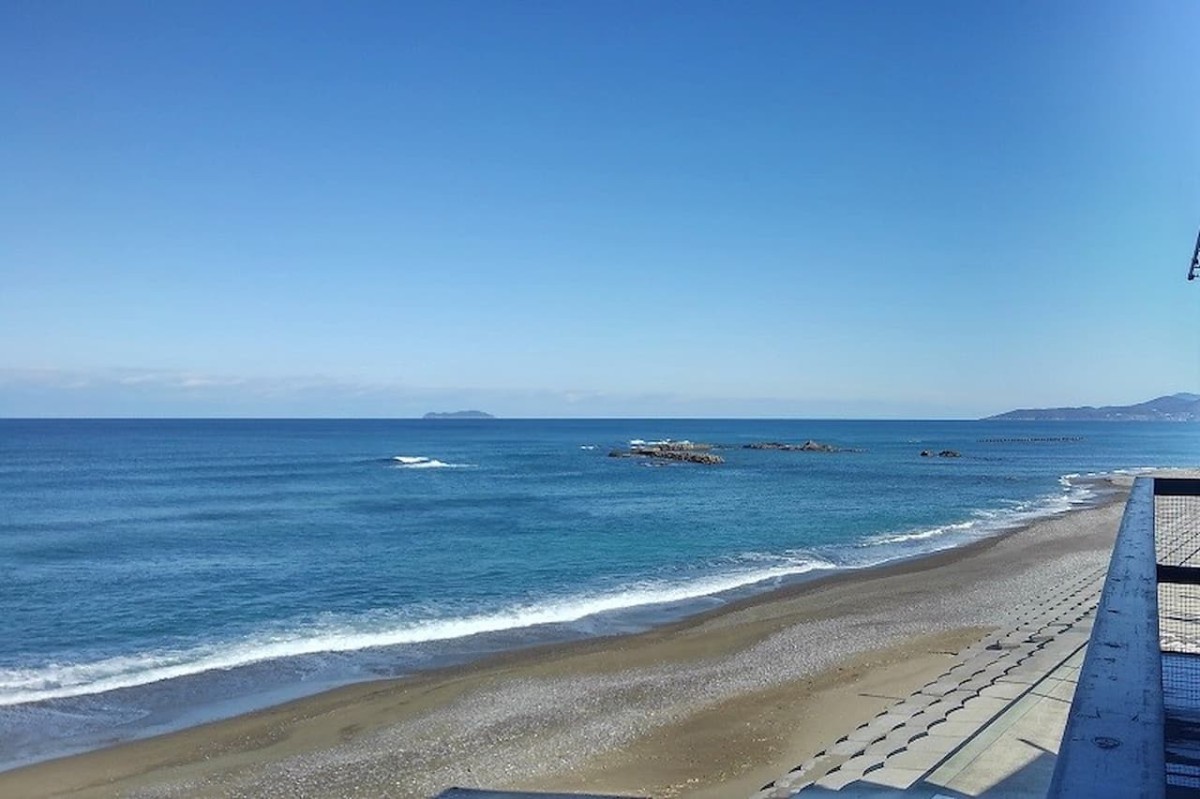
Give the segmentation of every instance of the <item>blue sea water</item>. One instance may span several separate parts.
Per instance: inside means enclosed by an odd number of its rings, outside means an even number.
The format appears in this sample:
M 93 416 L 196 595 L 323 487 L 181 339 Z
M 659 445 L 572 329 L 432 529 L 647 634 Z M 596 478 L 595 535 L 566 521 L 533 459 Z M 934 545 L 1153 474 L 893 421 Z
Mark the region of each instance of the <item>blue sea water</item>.
M 1200 463 L 1200 425 L 1116 423 L 632 420 L 0 420 L 0 768 L 210 720 L 356 680 L 399 675 L 535 643 L 639 630 L 791 581 L 958 545 L 1099 499 L 1104 484 L 1086 475 Z M 609 458 L 611 448 L 666 438 L 718 443 L 726 464 L 707 466 Z M 848 450 L 832 454 L 748 450 L 746 442 L 826 441 Z M 921 450 L 962 452 L 961 458 L 922 458 Z

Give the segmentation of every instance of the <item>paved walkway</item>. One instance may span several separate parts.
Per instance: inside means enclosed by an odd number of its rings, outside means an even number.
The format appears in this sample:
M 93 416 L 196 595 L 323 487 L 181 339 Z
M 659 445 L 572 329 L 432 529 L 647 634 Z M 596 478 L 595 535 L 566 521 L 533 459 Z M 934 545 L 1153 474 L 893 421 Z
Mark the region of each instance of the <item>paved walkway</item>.
M 1043 797 L 1048 787 L 1106 571 L 1101 568 L 1019 609 L 1014 625 L 965 650 L 957 663 L 945 674 L 866 723 L 755 795 L 753 799 L 840 797 L 919 797 L 923 799 Z

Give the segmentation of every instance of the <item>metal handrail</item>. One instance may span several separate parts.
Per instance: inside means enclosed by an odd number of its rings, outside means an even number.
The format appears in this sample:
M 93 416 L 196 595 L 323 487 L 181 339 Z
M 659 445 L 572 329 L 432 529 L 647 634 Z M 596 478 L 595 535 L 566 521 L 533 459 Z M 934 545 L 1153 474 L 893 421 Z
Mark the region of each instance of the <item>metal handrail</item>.
M 1127 799 L 1131 797 L 1157 799 L 1166 795 L 1162 658 L 1160 651 L 1154 527 L 1154 479 L 1142 477 L 1135 480 L 1124 513 L 1071 708 L 1048 797 L 1052 799 Z

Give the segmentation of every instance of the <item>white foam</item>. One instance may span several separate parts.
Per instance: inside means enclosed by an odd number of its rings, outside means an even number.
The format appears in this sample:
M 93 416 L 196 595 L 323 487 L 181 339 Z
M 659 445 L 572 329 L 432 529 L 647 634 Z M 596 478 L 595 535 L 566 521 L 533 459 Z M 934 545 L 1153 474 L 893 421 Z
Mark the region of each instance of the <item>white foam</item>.
M 968 531 L 977 524 L 973 521 L 951 524 L 904 533 L 887 534 L 869 539 L 868 544 L 885 544 L 900 543 L 910 541 L 925 540 L 950 533 Z
M 464 464 L 450 464 L 435 459 L 431 459 L 426 461 L 406 465 L 400 468 L 418 469 L 441 468 L 465 468 Z
M 448 468 L 469 468 L 468 464 L 461 464 L 447 463 L 436 459 L 420 456 L 394 456 L 392 460 L 397 463 L 398 468 L 413 469 Z
M 1102 472 L 1090 472 L 1082 474 L 1066 475 L 1070 478 L 1077 479 L 1097 480 L 1113 476 L 1140 476 L 1150 474 L 1161 471 L 1169 470 L 1169 467 L 1152 467 L 1142 467 L 1119 469 Z
M 362 629 L 362 620 L 284 633 L 265 634 L 228 643 L 182 650 L 167 650 L 76 664 L 51 664 L 35 669 L 0 669 L 0 706 L 103 693 L 187 676 L 285 658 L 454 639 L 484 633 L 504 631 L 554 623 L 569 623 L 600 613 L 700 598 L 771 580 L 836 567 L 828 561 L 800 556 L 774 559 L 773 565 L 673 583 L 646 581 L 609 592 L 562 598 L 535 604 L 514 606 L 497 612 L 413 622 L 375 618 L 376 629 Z

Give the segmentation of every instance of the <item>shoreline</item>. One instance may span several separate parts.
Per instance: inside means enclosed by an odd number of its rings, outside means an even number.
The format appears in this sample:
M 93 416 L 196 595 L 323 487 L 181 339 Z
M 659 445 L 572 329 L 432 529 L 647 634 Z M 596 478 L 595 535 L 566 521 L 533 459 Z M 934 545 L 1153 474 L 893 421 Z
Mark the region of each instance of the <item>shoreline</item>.
M 779 762 L 794 761 L 810 739 L 827 744 L 829 722 L 803 725 L 805 732 L 761 729 L 766 705 L 820 707 L 849 716 L 873 705 L 849 687 L 879 683 L 878 696 L 896 694 L 941 671 L 952 654 L 988 632 L 986 608 L 905 620 L 913 609 L 893 606 L 894 596 L 915 593 L 925 604 L 954 605 L 955 572 L 973 572 L 972 588 L 1003 581 L 990 562 L 1019 560 L 1024 573 L 1039 569 L 1032 547 L 1038 530 L 1068 528 L 1076 533 L 1051 536 L 1060 560 L 1086 551 L 1090 563 L 1105 561 L 1125 490 L 1111 477 L 1112 491 L 1094 506 L 1068 511 L 965 545 L 875 566 L 818 575 L 639 633 L 542 644 L 403 678 L 356 683 L 220 721 L 0 772 L 0 793 L 16 795 L 187 795 L 229 792 L 266 795 L 279 788 L 280 773 L 292 775 L 292 795 L 377 793 L 386 785 L 390 795 L 424 797 L 452 784 L 488 787 L 583 790 L 705 797 L 705 791 L 730 789 L 685 750 L 674 758 L 656 757 L 657 767 L 629 762 L 642 749 L 660 752 L 678 747 L 679 736 L 708 739 L 733 720 L 757 730 L 764 751 L 783 745 L 795 754 L 775 753 Z M 723 776 L 743 782 L 746 796 L 757 788 L 752 781 L 776 776 L 759 756 L 742 755 L 744 766 L 735 769 L 726 761 L 737 746 L 714 749 Z M 388 738 L 412 743 L 398 767 L 407 776 L 398 782 L 388 765 L 397 745 L 379 747 Z M 761 658 L 778 656 L 779 643 L 797 662 L 770 675 Z M 518 741 L 525 755 L 555 766 L 515 765 L 507 754 Z M 1077 534 L 1088 519 L 1103 519 L 1104 533 Z M 843 627 L 871 628 L 848 645 Z M 800 644 L 826 639 L 829 644 L 807 653 Z M 1010 600 L 1028 597 L 1028 591 L 1010 592 Z M 728 744 L 729 730 L 716 736 Z

